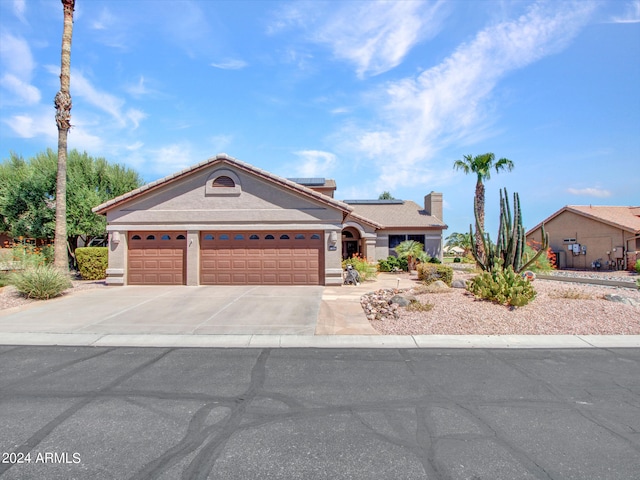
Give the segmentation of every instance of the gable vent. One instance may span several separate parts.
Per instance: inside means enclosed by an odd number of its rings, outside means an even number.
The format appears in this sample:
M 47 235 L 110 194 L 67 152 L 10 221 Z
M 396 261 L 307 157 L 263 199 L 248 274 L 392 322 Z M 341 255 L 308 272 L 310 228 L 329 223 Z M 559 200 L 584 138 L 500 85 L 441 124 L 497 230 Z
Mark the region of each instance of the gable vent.
M 235 186 L 235 182 L 230 177 L 226 176 L 221 176 L 216 178 L 213 182 L 212 186 L 215 188 L 234 188 Z

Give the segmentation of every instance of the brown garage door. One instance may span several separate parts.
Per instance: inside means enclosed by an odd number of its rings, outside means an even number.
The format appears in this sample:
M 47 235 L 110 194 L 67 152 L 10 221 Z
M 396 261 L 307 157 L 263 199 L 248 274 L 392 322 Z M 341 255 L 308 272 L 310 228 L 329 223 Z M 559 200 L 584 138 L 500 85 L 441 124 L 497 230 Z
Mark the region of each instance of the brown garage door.
M 323 232 L 294 232 L 281 231 L 273 232 L 201 232 L 201 284 L 234 285 L 318 285 L 323 283 Z
M 130 232 L 128 240 L 128 284 L 135 285 L 181 285 L 185 283 L 186 232 Z

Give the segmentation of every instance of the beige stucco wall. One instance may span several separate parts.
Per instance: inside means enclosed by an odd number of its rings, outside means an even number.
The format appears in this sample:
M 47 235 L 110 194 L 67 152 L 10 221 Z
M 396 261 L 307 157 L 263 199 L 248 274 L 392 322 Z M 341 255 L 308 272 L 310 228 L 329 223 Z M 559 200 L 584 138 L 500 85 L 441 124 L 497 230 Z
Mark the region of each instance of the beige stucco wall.
M 173 182 L 107 212 L 108 230 L 111 236 L 109 257 L 108 284 L 126 284 L 127 252 L 127 233 L 136 230 L 174 230 L 187 231 L 187 285 L 197 285 L 199 281 L 199 235 L 200 231 L 226 230 L 266 231 L 271 230 L 322 230 L 325 235 L 325 285 L 342 283 L 341 272 L 340 232 L 342 228 L 343 212 L 336 208 L 227 165 L 215 165 L 210 168 Z M 236 191 L 218 194 L 205 186 L 220 174 L 232 175 L 241 188 Z M 334 251 L 330 249 L 331 232 L 336 232 L 339 247 Z M 119 243 L 112 242 L 114 235 L 119 237 Z
M 604 262 L 615 260 L 616 256 L 625 258 L 619 248 L 626 246 L 626 240 L 633 237 L 631 233 L 615 227 L 565 210 L 545 224 L 545 229 L 549 234 L 549 240 L 550 248 L 556 252 L 561 251 L 561 265 L 567 268 L 590 269 L 592 262 L 601 258 L 603 263 L 602 269 L 606 268 Z M 586 255 L 575 255 L 568 250 L 568 243 L 564 240 L 574 238 L 576 243 L 586 246 Z M 540 227 L 529 233 L 526 238 L 528 242 L 532 240 L 536 242 L 541 242 Z M 634 242 L 630 242 L 632 249 Z

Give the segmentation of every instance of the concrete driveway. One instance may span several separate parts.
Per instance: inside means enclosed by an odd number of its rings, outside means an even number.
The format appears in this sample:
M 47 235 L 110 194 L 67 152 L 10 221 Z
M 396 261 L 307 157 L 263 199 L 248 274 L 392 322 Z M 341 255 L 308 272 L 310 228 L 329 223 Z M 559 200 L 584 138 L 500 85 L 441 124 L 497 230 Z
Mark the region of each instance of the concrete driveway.
M 65 297 L 27 306 L 16 311 L 0 311 L 0 332 L 62 333 L 183 334 L 275 334 L 314 335 L 324 287 L 320 286 L 204 286 L 196 287 L 162 286 L 130 286 L 102 288 L 84 291 Z

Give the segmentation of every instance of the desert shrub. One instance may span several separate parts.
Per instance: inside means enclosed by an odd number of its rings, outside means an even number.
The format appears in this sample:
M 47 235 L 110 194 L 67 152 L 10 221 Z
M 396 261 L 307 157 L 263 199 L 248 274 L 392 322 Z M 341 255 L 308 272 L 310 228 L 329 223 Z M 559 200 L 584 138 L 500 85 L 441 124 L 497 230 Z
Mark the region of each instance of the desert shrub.
M 556 291 L 549 294 L 550 298 L 562 299 L 585 300 L 590 300 L 595 298 L 594 296 L 574 289 L 563 289 L 565 290 Z
M 358 254 L 354 254 L 352 257 L 342 261 L 342 266 L 343 270 L 347 268 L 345 267 L 350 264 L 359 273 L 361 280 L 369 280 L 375 278 L 378 272 L 377 265 L 373 263 L 371 263 L 365 258 Z
M 423 303 L 417 300 L 412 300 L 408 306 L 405 308 L 409 311 L 423 312 L 432 310 L 434 306 L 433 304 L 429 303 Z
M 76 249 L 75 253 L 79 271 L 83 279 L 88 280 L 98 280 L 106 278 L 106 270 L 108 267 L 108 247 L 82 247 Z
M 21 294 L 29 298 L 40 299 L 48 299 L 58 296 L 71 285 L 68 275 L 50 265 L 41 265 L 33 267 L 29 267 L 11 274 L 9 280 Z
M 499 304 L 520 307 L 525 305 L 535 298 L 536 294 L 531 283 L 520 275 L 514 272 L 512 265 L 505 269 L 497 269 L 491 272 L 485 271 L 467 282 L 467 290 L 477 297 L 494 302 Z
M 529 265 L 528 269 L 537 272 L 541 272 L 550 271 L 556 268 L 556 254 L 549 248 L 547 248 L 546 253 L 541 255 L 533 264 Z M 523 263 L 526 263 L 529 259 L 534 257 L 541 247 L 541 243 L 532 240 L 525 245 L 523 256 Z
M 379 271 L 384 272 L 392 272 L 397 270 L 408 271 L 408 262 L 406 258 L 399 258 L 394 256 L 390 256 L 386 259 L 380 260 L 379 259 L 378 264 Z
M 635 268 L 634 266 L 636 272 L 639 273 L 640 273 L 640 259 L 638 259 L 635 264 Z
M 427 285 L 439 280 L 441 280 L 449 286 L 451 286 L 453 278 L 453 268 L 447 265 L 428 263 L 425 263 L 417 265 L 418 279 Z
M 428 261 L 430 262 L 428 263 L 438 264 L 442 263 L 439 258 L 435 257 L 430 257 Z
M 461 263 L 461 258 L 459 257 L 454 257 L 453 259 L 453 263 Z

